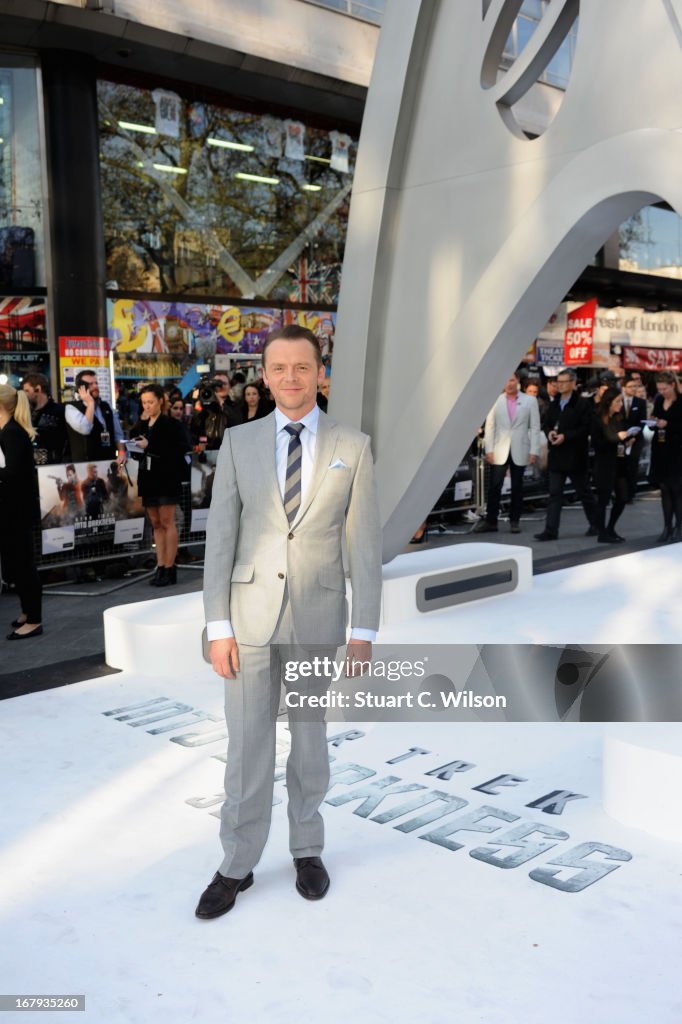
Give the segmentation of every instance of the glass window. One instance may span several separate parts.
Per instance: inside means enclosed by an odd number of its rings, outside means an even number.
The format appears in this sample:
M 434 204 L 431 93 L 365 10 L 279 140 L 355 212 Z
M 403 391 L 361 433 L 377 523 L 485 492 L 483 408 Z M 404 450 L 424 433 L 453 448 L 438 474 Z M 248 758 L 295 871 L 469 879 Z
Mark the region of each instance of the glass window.
M 628 271 L 682 279 L 682 219 L 673 211 L 658 207 L 648 206 L 639 211 L 619 228 L 619 269 Z
M 503 56 L 503 63 L 506 67 L 520 56 L 540 21 L 547 8 L 548 0 L 524 0 L 504 47 Z M 568 85 L 577 35 L 578 19 L 576 19 L 568 35 L 540 77 L 538 81 L 564 88 Z
M 318 6 L 327 7 L 345 14 L 380 25 L 384 13 L 386 0 L 305 0 Z
M 316 128 L 298 119 L 244 111 L 184 98 L 167 90 L 143 88 L 103 81 L 98 83 L 101 165 L 108 290 L 185 293 L 334 304 L 337 300 L 357 142 L 342 130 Z
M 0 290 L 16 293 L 45 285 L 44 232 L 44 212 L 41 173 L 42 168 L 38 113 L 36 69 L 24 59 L 0 54 Z

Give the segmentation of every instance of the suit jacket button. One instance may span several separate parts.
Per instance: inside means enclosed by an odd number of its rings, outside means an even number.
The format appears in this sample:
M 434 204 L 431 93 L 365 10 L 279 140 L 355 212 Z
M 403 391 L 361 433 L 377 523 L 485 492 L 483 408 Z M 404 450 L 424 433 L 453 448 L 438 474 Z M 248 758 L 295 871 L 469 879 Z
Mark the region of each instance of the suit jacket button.
M 278 573 L 278 577 L 279 579 L 283 579 L 285 578 L 284 573 L 280 572 Z
M 294 539 L 294 535 L 293 532 L 290 532 L 288 535 L 288 539 L 290 540 Z

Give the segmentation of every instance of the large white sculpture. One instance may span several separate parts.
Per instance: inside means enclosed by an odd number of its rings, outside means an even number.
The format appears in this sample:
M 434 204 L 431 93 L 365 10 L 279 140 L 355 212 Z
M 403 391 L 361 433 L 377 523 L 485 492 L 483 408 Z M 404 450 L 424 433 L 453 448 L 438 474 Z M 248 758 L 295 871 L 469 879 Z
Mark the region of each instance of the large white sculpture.
M 385 560 L 393 557 L 432 507 L 509 372 L 596 251 L 619 224 L 644 205 L 664 199 L 682 214 L 681 0 L 581 0 L 578 40 L 570 82 L 556 117 L 540 137 L 529 140 L 518 126 L 513 108 L 545 68 L 578 12 L 578 0 L 552 0 L 542 22 L 515 64 L 496 82 L 502 46 L 522 0 L 412 0 L 387 5 L 364 119 L 356 171 L 340 302 L 331 412 L 373 434 L 384 523 Z

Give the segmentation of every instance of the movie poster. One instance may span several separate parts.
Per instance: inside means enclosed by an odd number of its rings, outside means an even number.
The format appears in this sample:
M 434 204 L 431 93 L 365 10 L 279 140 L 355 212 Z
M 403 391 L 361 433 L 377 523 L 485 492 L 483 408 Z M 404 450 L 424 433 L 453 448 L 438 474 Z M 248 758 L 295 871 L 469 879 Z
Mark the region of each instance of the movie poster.
M 106 542 L 114 546 L 141 540 L 144 532 L 144 511 L 137 490 L 138 463 L 130 459 L 124 467 L 119 467 L 116 461 L 101 461 L 37 466 L 39 488 L 43 554 L 51 554 L 80 548 L 95 543 Z

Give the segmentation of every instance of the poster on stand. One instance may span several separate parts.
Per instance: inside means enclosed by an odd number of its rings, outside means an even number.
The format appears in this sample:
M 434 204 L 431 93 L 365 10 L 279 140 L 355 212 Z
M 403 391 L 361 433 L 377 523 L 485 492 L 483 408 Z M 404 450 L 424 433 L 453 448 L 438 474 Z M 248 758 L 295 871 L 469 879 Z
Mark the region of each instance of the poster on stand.
M 116 461 L 92 461 L 37 467 L 40 504 L 41 527 L 44 537 L 43 552 L 48 544 L 54 546 L 58 540 L 56 531 L 73 530 L 73 545 L 76 550 L 92 543 L 109 542 L 113 545 L 131 542 L 127 531 L 117 530 L 117 524 L 134 520 L 137 526 L 129 528 L 141 538 L 144 512 L 137 490 L 138 463 L 131 459 L 124 467 L 119 467 Z

